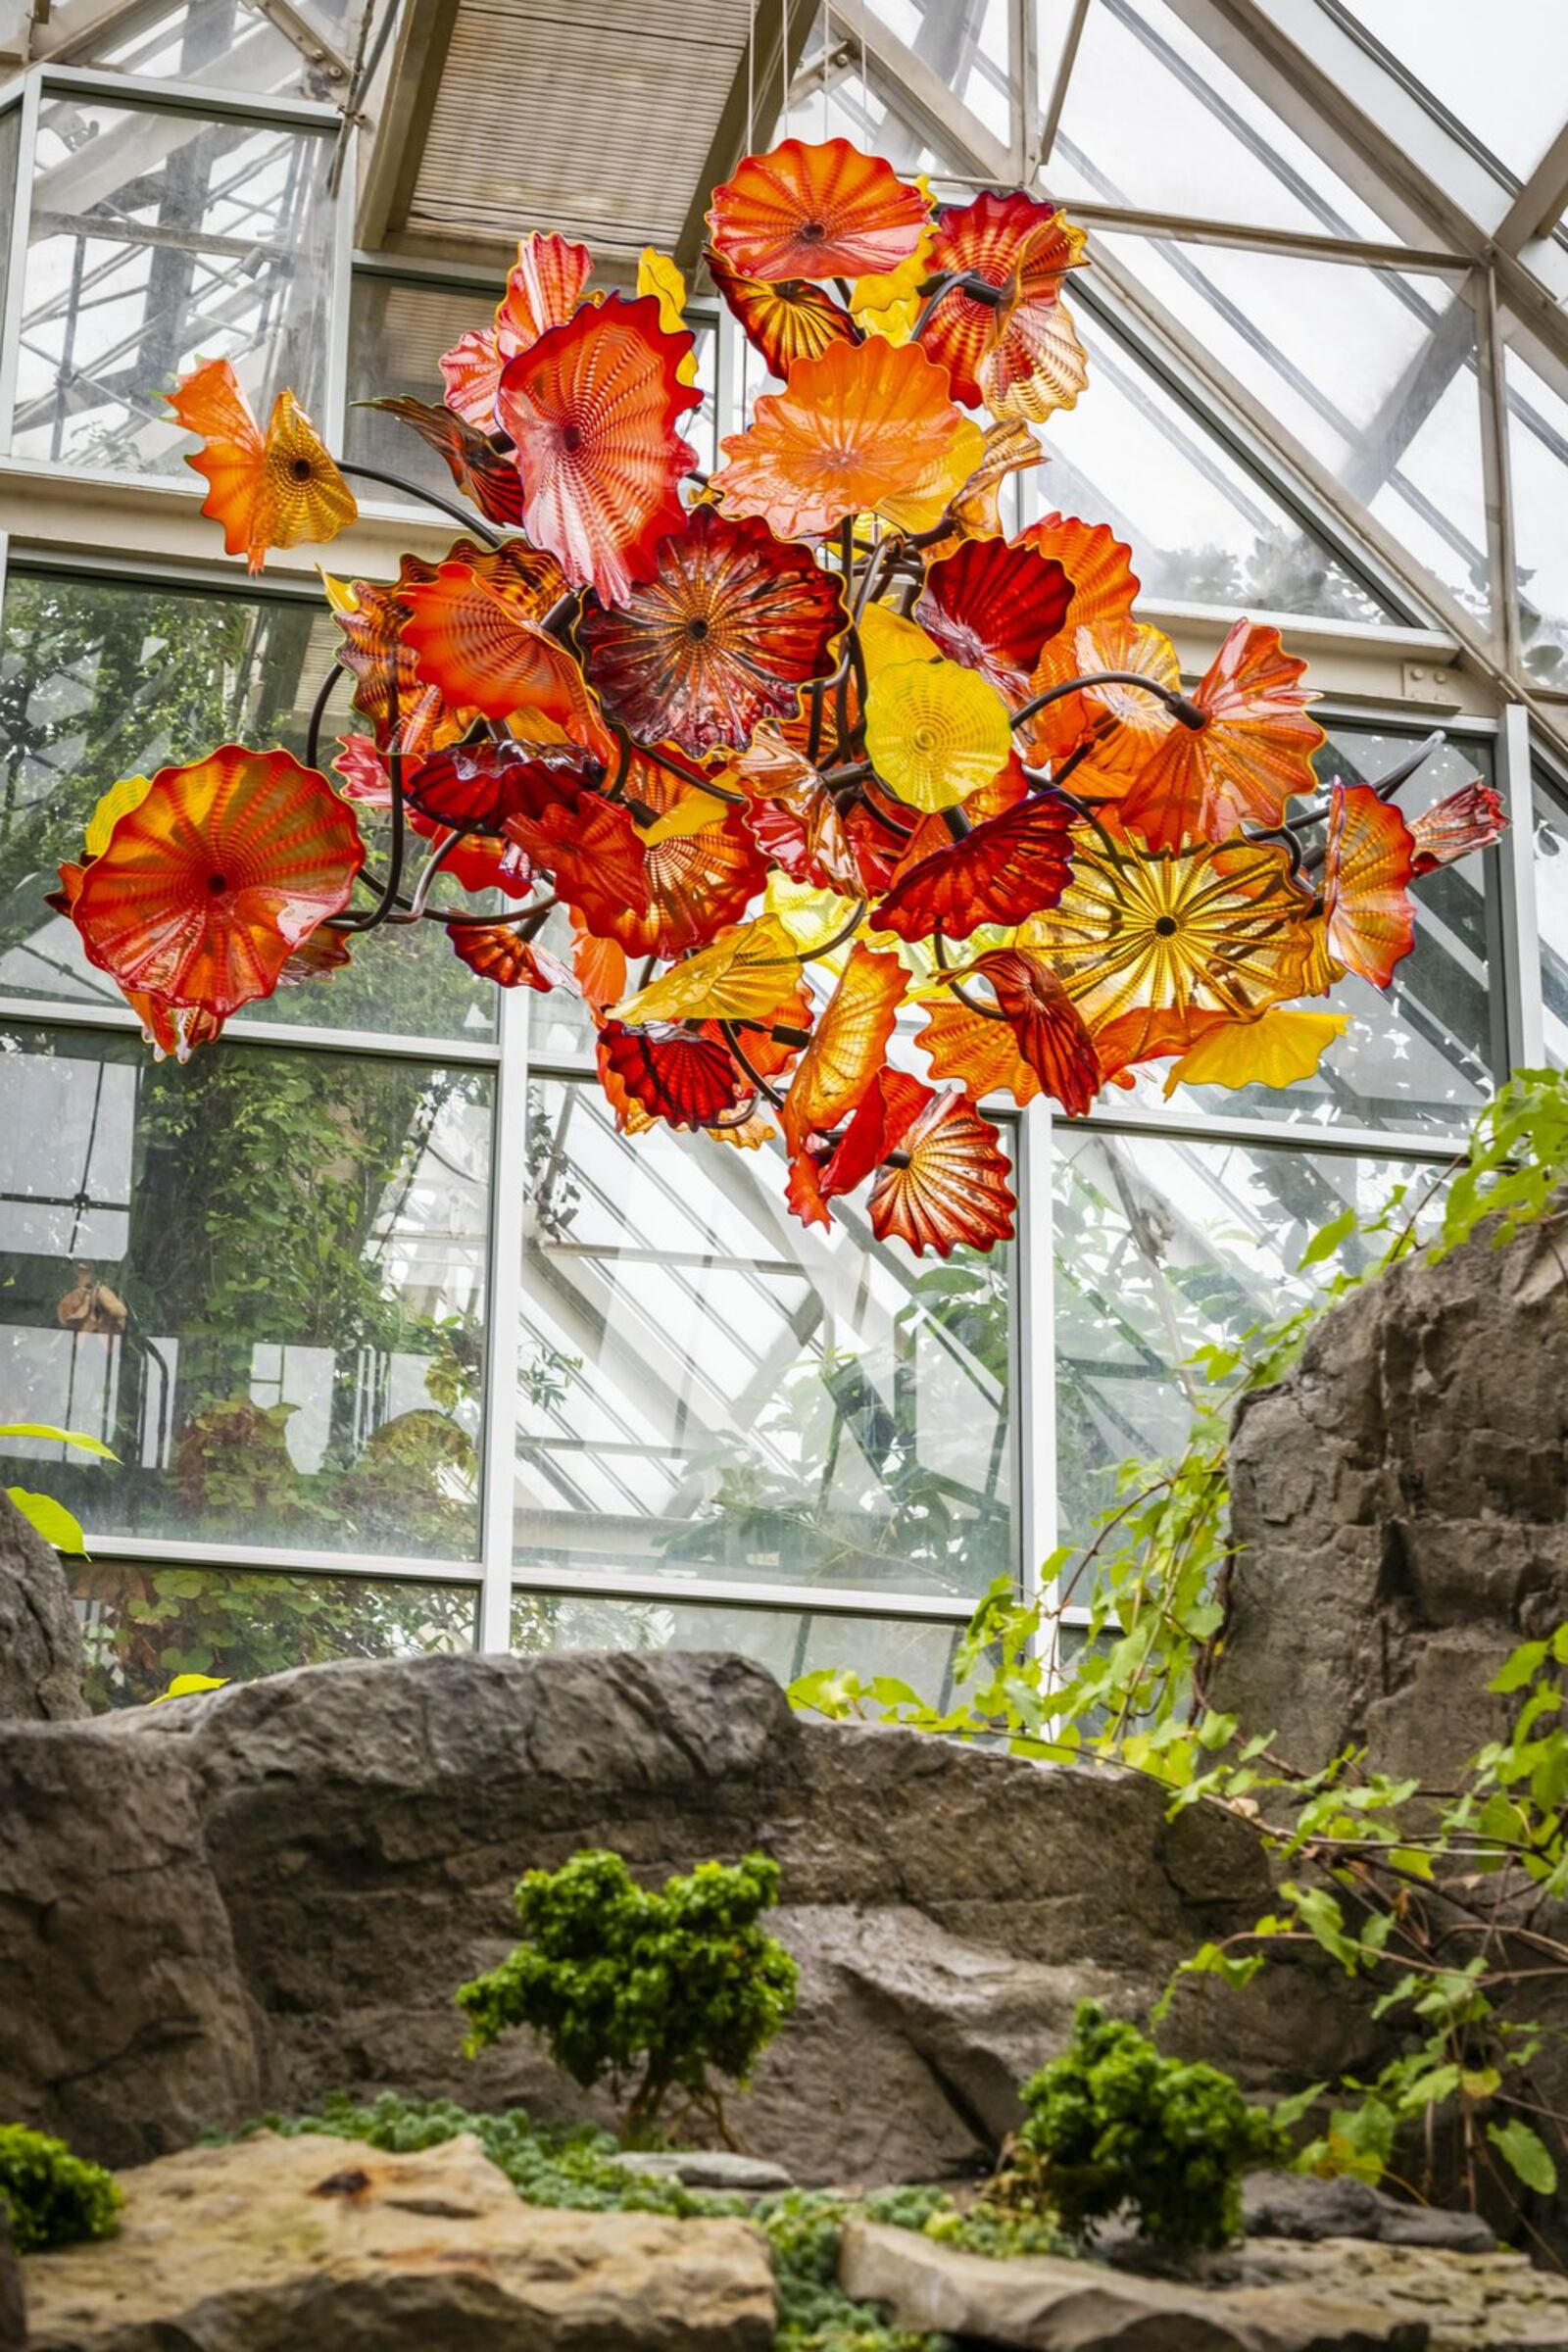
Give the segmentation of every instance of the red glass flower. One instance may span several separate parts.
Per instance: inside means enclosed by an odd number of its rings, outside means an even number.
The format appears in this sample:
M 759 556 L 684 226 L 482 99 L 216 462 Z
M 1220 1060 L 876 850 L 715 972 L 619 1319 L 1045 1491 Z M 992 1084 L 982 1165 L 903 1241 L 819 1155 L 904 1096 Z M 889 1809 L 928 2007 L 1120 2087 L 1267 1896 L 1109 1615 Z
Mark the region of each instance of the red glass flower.
M 522 522 L 522 488 L 514 464 L 505 445 L 477 429 L 449 408 L 430 404 L 410 395 L 367 400 L 359 405 L 388 413 L 409 426 L 441 457 L 460 492 L 471 499 L 487 519 L 517 528 Z
M 484 435 L 496 430 L 501 372 L 507 361 L 528 350 L 549 329 L 564 324 L 576 310 L 592 269 L 590 250 L 556 233 L 533 232 L 519 240 L 517 257 L 492 327 L 467 331 L 440 360 L 448 408 Z
M 483 925 L 468 923 L 456 924 L 448 931 L 455 954 L 471 971 L 506 988 L 524 986 L 544 994 L 559 988 L 577 994 L 574 975 L 547 950 L 522 936 L 508 922 Z
M 636 1028 L 611 1019 L 600 1028 L 597 1044 L 598 1068 L 608 1099 L 619 1112 L 632 1101 L 648 1113 L 676 1128 L 703 1128 L 714 1124 L 755 1091 L 738 1068 L 720 1035 L 710 1029 L 659 1024 Z
M 889 1123 L 884 1135 L 884 1160 L 866 1206 L 877 1239 L 901 1238 L 918 1254 L 931 1249 L 944 1257 L 959 1245 L 986 1250 L 1013 1233 L 1016 1201 L 1007 1179 L 1011 1171 L 994 1125 L 979 1112 L 965 1092 L 931 1093 L 907 1123 Z
M 965 939 L 983 924 L 1015 924 L 1057 904 L 1071 872 L 1071 815 L 1061 801 L 1050 795 L 1031 795 L 917 862 L 904 867 L 871 917 L 874 926 L 914 942 L 939 932 L 949 939 Z
M 591 585 L 607 604 L 622 604 L 635 582 L 652 576 L 661 541 L 681 526 L 684 516 L 676 485 L 697 466 L 696 450 L 675 430 L 679 417 L 702 404 L 699 388 L 680 381 L 680 363 L 694 350 L 693 336 L 662 331 L 658 298 L 612 295 L 602 306 L 587 306 L 507 364 L 502 375 L 497 415 L 514 443 L 524 490 L 524 526 L 532 542 L 557 556 L 570 585 Z
M 733 520 L 707 507 L 694 511 L 685 530 L 664 540 L 654 577 L 612 610 L 590 597 L 576 625 L 586 672 L 611 716 L 647 744 L 668 738 L 696 756 L 724 745 L 744 748 L 760 719 L 794 712 L 801 685 L 831 670 L 829 648 L 846 623 L 840 583 L 800 547 L 778 541 L 761 520 Z
M 1418 877 L 1471 854 L 1494 846 L 1506 828 L 1507 820 L 1499 794 L 1493 788 L 1475 779 L 1407 821 L 1414 852 L 1412 873 Z
M 745 158 L 732 179 L 716 189 L 708 217 L 712 247 L 732 269 L 761 280 L 822 279 L 888 273 L 914 252 L 928 221 L 927 204 L 919 190 L 901 182 L 887 161 L 866 156 L 841 137 L 813 146 L 792 138 L 766 154 Z
M 1075 589 L 1060 563 L 1027 547 L 1010 545 L 1000 539 L 975 539 L 930 566 L 913 616 L 948 657 L 982 673 L 1004 697 L 1019 703 L 1026 698 L 1046 645 L 1061 628 Z
M 1102 1084 L 1102 1071 L 1093 1036 L 1055 970 L 1043 954 L 1019 949 L 997 949 L 977 957 L 972 968 L 989 980 L 1021 1054 L 1048 1093 L 1072 1117 L 1088 1112 Z
M 321 921 L 343 910 L 365 857 L 352 811 L 322 777 L 282 751 L 257 753 L 227 744 L 192 765 L 161 769 L 143 800 L 119 819 L 106 849 L 86 866 L 72 913 L 89 960 L 122 986 L 223 1017 L 274 990 L 284 963 Z

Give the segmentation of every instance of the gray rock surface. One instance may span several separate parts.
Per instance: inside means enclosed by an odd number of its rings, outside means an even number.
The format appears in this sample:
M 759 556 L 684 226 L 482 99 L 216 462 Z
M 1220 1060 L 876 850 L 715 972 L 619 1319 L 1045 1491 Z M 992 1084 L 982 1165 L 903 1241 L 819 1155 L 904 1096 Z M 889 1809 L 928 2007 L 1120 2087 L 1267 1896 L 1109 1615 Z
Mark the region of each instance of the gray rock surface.
M 1411 2205 L 1349 2176 L 1331 2179 L 1276 2172 L 1250 2174 L 1243 2181 L 1244 2228 L 1248 2235 L 1309 2241 L 1352 2236 L 1389 2244 L 1441 2248 L 1466 2253 L 1489 2253 L 1496 2250 L 1495 2234 L 1479 2216 L 1465 2211 Z
M 50 1721 L 85 1716 L 81 1637 L 64 1573 L 54 1552 L 0 1490 L 0 1723 L 9 1718 Z
M 768 2352 L 774 2333 L 774 2291 L 765 2241 L 744 2222 L 546 2210 L 525 2205 L 472 2138 L 459 2138 L 418 2154 L 388 2155 L 341 2138 L 262 2136 L 225 2147 L 188 2151 L 125 2176 L 122 2225 L 117 2237 L 25 2262 L 32 2352 Z
M 1435 1264 L 1414 1257 L 1349 1298 L 1318 1323 L 1296 1368 L 1277 1386 L 1243 1399 L 1232 1435 L 1233 1531 L 1243 1550 L 1235 1578 L 1233 1622 L 1209 1690 L 1214 1705 L 1237 1713 L 1250 1730 L 1274 1731 L 1278 1749 L 1302 1769 L 1316 1768 L 1349 1742 L 1369 1744 L 1374 1767 L 1443 1783 L 1505 1717 L 1502 1702 L 1485 1697 L 1485 1686 L 1509 1648 L 1568 1618 L 1568 1218 L 1539 1221 L 1498 1250 L 1485 1233 Z
M 839 2278 L 849 2295 L 885 2305 L 904 2328 L 946 2331 L 966 2342 L 1032 2352 L 1423 2352 L 1429 2341 L 1427 2317 L 1385 2309 L 1327 2275 L 1317 2280 L 1215 2289 L 1179 2280 L 1130 2276 L 1087 2262 L 1041 2257 L 995 2261 L 935 2242 L 915 2231 L 854 2222 L 844 2230 Z
M 801 2003 L 737 2112 L 748 2150 L 810 2180 L 931 2179 L 975 2169 L 1016 2116 L 1014 2085 L 1065 2038 L 1076 1998 L 1092 1991 L 1123 2015 L 1146 2012 L 1175 1963 L 1202 1939 L 1250 1924 L 1268 1899 L 1260 1856 L 1243 1822 L 1205 1805 L 1167 1822 L 1158 1787 L 1129 1774 L 1042 1767 L 912 1734 L 797 1718 L 763 1670 L 735 1656 L 667 1653 L 486 1659 L 470 1656 L 309 1669 L 162 1707 L 85 1723 L 0 1728 L 0 1816 L 24 1827 L 0 1851 L 0 2111 L 62 2132 L 87 2155 L 133 2164 L 270 2108 L 300 2111 L 334 2087 L 455 2096 L 478 2108 L 521 2102 L 543 2118 L 580 2119 L 585 2103 L 527 2036 L 514 2036 L 474 2065 L 461 2059 L 453 1988 L 505 1954 L 514 1935 L 510 1888 L 525 1867 L 558 1865 L 583 1844 L 612 1845 L 651 1883 L 705 1858 L 763 1848 L 779 1860 L 786 1901 L 778 1931 L 802 1961 Z M 1285 1964 L 1265 2000 L 1242 2002 L 1204 1984 L 1177 2011 L 1193 2046 L 1205 2044 L 1205 2001 L 1224 2003 L 1218 2045 L 1249 2085 L 1262 2089 L 1367 2064 L 1376 2049 L 1363 2017 L 1328 1969 Z

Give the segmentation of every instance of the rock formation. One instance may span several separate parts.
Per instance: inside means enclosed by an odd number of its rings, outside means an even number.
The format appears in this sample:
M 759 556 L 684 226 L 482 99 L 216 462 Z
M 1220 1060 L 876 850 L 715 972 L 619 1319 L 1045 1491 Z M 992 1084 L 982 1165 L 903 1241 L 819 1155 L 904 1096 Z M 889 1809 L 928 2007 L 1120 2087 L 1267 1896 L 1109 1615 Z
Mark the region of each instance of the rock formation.
M 1369 1744 L 1374 1766 L 1442 1785 L 1505 1716 L 1484 1688 L 1510 1647 L 1568 1619 L 1568 1242 L 1561 1217 L 1534 1223 L 1499 1250 L 1486 1231 L 1436 1263 L 1415 1256 L 1323 1316 L 1288 1378 L 1244 1399 L 1232 1435 L 1233 1532 L 1240 1545 L 1232 1624 L 1210 1694 L 1250 1730 L 1274 1731 L 1279 1751 L 1310 1770 L 1351 1742 Z
M 765 2240 L 744 2223 L 721 2219 L 679 2222 L 644 2214 L 567 2212 L 525 2205 L 470 2136 L 417 2154 L 381 2154 L 350 2140 L 262 2135 L 227 2147 L 188 2151 L 128 2175 L 120 2235 L 24 2263 L 32 2352 L 768 2352 L 774 2337 L 774 2290 Z
M 0 1491 L 0 1724 L 8 1719 L 58 1720 L 83 1716 L 87 1711 L 83 1695 L 81 1642 L 66 1580 L 55 1552 Z
M 780 1862 L 784 1899 L 777 1930 L 802 1962 L 801 2001 L 740 2112 L 747 2147 L 809 2180 L 930 2179 L 976 2167 L 1015 2119 L 1015 2084 L 1065 2040 L 1077 1999 L 1094 1992 L 1119 2013 L 1145 2014 L 1175 1964 L 1201 1940 L 1250 1924 L 1268 1899 L 1260 1857 L 1244 1823 L 1204 1805 L 1167 1822 L 1160 1789 L 1131 1773 L 1041 1767 L 920 1735 L 803 1720 L 762 1669 L 736 1656 L 661 1653 L 322 1666 L 112 1719 L 0 1729 L 0 1818 L 19 1826 L 0 1851 L 0 2108 L 115 2164 L 136 2163 L 266 2110 L 299 2111 L 334 2087 L 455 2096 L 477 2108 L 521 2103 L 541 2117 L 581 2117 L 582 2099 L 522 2034 L 471 2064 L 460 2057 L 455 1985 L 500 1959 L 514 1936 L 509 1891 L 523 1868 L 558 1865 L 583 1844 L 612 1845 L 649 1879 L 760 1846 Z M 1327 1971 L 1282 1968 L 1268 2001 L 1229 2002 L 1220 2028 L 1227 2062 L 1257 2088 L 1364 2064 L 1372 2048 L 1364 2021 Z M 1200 2042 L 1206 1984 L 1182 2009 Z

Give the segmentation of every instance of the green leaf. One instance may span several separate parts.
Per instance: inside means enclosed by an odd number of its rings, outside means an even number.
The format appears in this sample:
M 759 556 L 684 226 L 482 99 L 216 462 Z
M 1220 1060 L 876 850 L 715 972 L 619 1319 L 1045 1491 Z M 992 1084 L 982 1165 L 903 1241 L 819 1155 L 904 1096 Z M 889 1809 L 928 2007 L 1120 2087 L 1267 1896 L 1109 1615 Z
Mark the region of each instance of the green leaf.
M 1535 1640 L 1516 1647 L 1487 1687 L 1491 1692 L 1501 1695 L 1510 1693 L 1525 1687 L 1545 1662 L 1548 1655 L 1548 1642 Z
M 79 1555 L 85 1552 L 84 1534 L 79 1522 L 70 1510 L 52 1497 L 16 1487 L 6 1489 L 10 1501 L 44 1540 L 60 1551 Z
M 1556 2190 L 1558 2179 L 1557 2167 L 1548 2149 L 1537 2133 L 1521 2120 L 1512 2117 L 1504 2125 L 1488 2125 L 1488 2137 L 1524 2184 L 1544 2195 L 1552 2195 Z
M 1357 1228 L 1358 1219 L 1356 1209 L 1348 1208 L 1314 1233 L 1298 1260 L 1298 1268 L 1303 1269 L 1333 1256 Z
M 112 1461 L 119 1459 L 108 1446 L 90 1435 L 44 1424 L 16 1423 L 0 1425 L 0 1438 L 36 1439 L 71 1446 Z

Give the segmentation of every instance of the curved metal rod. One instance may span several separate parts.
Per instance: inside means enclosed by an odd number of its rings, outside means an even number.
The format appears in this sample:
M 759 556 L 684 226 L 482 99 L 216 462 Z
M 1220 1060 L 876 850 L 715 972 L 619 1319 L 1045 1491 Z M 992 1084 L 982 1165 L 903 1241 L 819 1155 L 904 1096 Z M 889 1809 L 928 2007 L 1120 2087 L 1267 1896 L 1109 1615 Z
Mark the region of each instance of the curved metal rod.
M 1201 731 L 1208 723 L 1207 713 L 1195 702 L 1177 690 L 1170 689 L 1142 673 L 1128 670 L 1108 670 L 1103 672 L 1090 673 L 1061 682 L 1030 700 L 1013 714 L 1010 724 L 1015 730 L 1048 706 L 1069 694 L 1102 684 L 1117 684 L 1142 689 L 1158 699 L 1177 720 L 1192 731 Z
M 972 1012 L 987 1020 L 1006 1024 L 1006 1015 L 996 1005 L 989 1005 L 969 995 L 965 990 L 961 978 L 954 977 L 950 983 L 950 992 Z M 947 944 L 939 932 L 932 935 L 932 944 L 938 964 L 945 973 L 951 970 L 947 956 Z
M 305 764 L 320 773 L 318 759 L 319 737 L 327 704 L 339 675 L 346 673 L 347 665 L 335 655 L 314 701 L 308 721 Z
M 765 1098 L 776 1108 L 782 1108 L 784 1098 L 753 1066 L 739 1041 L 736 1023 L 722 1019 L 718 1025 L 733 1058 L 745 1076 L 761 1097 Z
M 505 537 L 493 529 L 486 518 L 434 492 L 420 488 L 385 470 L 337 458 L 334 462 L 343 475 L 373 481 L 391 487 L 416 503 L 422 503 L 442 512 L 467 529 L 473 530 L 497 552 L 506 545 Z

